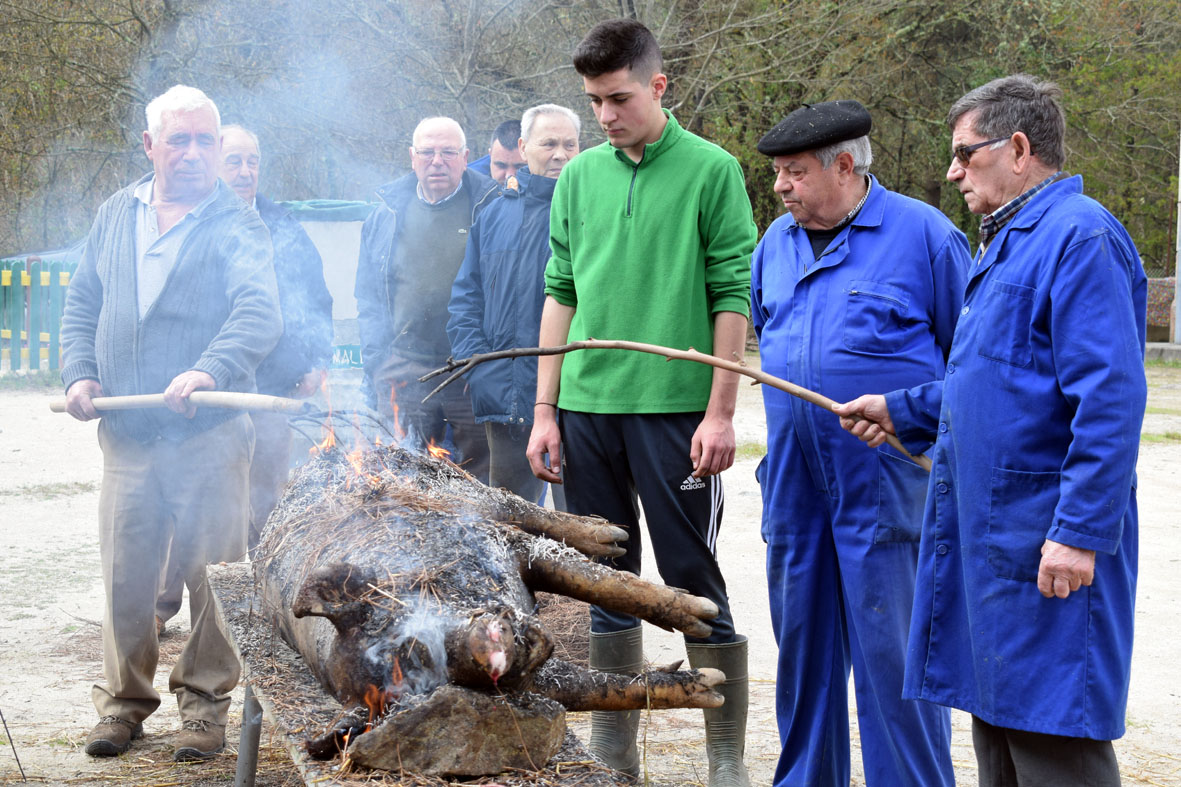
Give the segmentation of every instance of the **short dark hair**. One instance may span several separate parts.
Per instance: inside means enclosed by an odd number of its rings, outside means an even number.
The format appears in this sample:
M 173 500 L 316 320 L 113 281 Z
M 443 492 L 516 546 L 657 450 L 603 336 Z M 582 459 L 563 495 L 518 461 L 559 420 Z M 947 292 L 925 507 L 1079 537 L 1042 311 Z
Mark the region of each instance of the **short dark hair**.
M 947 122 L 952 131 L 964 115 L 975 112 L 972 125 L 974 132 L 987 138 L 1006 137 L 1018 132 L 1024 133 L 1029 140 L 1031 152 L 1046 165 L 1060 169 L 1065 161 L 1065 117 L 1060 101 L 1062 92 L 1056 84 L 1024 74 L 1016 74 L 996 79 L 967 93 L 953 104 L 949 112 Z
M 519 119 L 509 119 L 500 123 L 493 132 L 489 144 L 489 151 L 494 142 L 499 142 L 501 146 L 508 150 L 516 150 L 521 133 L 521 124 Z
M 662 58 L 659 46 L 654 36 L 648 28 L 636 20 L 628 18 L 606 20 L 596 25 L 577 46 L 573 58 L 573 64 L 578 74 L 584 77 L 593 78 L 626 68 L 643 81 L 662 70 Z

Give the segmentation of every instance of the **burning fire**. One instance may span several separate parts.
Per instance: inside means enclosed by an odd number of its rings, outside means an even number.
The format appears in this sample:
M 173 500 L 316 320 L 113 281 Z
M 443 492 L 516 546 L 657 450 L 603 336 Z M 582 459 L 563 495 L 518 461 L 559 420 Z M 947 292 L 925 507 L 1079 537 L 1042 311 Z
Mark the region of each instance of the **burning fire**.
M 434 439 L 432 438 L 427 448 L 430 455 L 435 458 L 439 459 L 450 460 L 451 452 L 435 443 Z
M 326 432 L 323 440 L 309 449 L 309 453 L 313 455 L 317 453 L 324 453 L 335 447 L 336 443 L 335 434 L 330 424 L 325 427 Z
M 330 388 L 326 374 L 321 380 L 321 389 L 324 394 L 327 406 L 328 417 L 324 422 L 325 435 L 322 441 L 309 449 L 309 455 L 315 456 L 318 453 L 324 453 L 330 450 L 336 446 L 336 439 L 334 431 L 332 427 L 332 414 L 333 408 Z
M 405 438 L 406 434 L 400 423 L 400 409 L 397 403 L 396 388 L 406 385 L 405 381 L 391 386 L 388 400 L 393 417 L 393 422 L 392 426 L 395 436 L 399 442 Z
M 371 684 L 366 690 L 363 700 L 369 712 L 369 716 L 366 731 L 371 728 L 375 720 L 380 718 L 386 713 L 390 706 L 401 695 L 403 676 L 398 659 L 395 657 L 392 664 L 389 688 L 383 689 Z

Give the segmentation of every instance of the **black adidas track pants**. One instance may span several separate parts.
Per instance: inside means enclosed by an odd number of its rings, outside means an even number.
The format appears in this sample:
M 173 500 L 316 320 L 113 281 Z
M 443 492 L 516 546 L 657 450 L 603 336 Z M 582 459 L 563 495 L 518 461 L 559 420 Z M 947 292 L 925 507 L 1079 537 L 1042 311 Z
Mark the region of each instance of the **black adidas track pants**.
M 709 639 L 689 641 L 721 644 L 734 641 L 735 634 L 724 581 L 716 559 L 716 542 L 723 511 L 723 491 L 720 476 L 693 479 L 690 449 L 692 437 L 704 413 L 644 414 L 593 414 L 562 410 L 558 413 L 564 453 L 564 482 L 568 511 L 575 514 L 600 516 L 630 532 L 626 555 L 603 561 L 616 568 L 639 574 L 641 566 L 641 540 L 637 502 L 642 506 L 658 570 L 665 584 L 714 600 L 721 610 Z M 591 631 L 607 633 L 633 628 L 641 623 L 635 617 L 594 606 L 591 612 Z

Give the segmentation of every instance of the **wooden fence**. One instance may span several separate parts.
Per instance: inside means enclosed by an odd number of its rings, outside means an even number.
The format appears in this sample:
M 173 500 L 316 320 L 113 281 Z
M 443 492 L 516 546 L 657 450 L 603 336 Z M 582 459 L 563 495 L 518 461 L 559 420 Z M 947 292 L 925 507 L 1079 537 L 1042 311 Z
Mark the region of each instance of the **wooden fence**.
M 59 369 L 61 364 L 59 334 L 67 287 L 77 263 L 59 261 L 45 262 L 35 257 L 20 260 L 0 260 L 0 371 Z

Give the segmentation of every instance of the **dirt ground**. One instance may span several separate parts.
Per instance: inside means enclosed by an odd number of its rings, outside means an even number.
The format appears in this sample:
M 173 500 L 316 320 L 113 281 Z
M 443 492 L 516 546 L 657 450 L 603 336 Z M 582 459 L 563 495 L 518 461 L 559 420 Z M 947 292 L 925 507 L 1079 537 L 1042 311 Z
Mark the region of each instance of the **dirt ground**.
M 180 725 L 174 702 L 167 694 L 167 675 L 187 632 L 186 612 L 169 623 L 156 683 L 164 698 L 160 710 L 146 722 L 146 736 L 124 757 L 100 760 L 87 757 L 81 749 L 95 718 L 89 687 L 101 676 L 100 621 L 103 596 L 96 533 L 96 511 L 102 463 L 93 425 L 48 412 L 48 403 L 56 391 L 0 389 L 0 709 L 8 731 L 0 729 L 0 783 L 21 782 L 21 766 L 30 784 L 206 785 L 232 782 L 243 691 L 236 690 L 226 752 L 208 764 L 176 765 L 170 759 L 172 733 Z M 1115 744 L 1126 785 L 1181 785 L 1181 622 L 1176 599 L 1181 583 L 1181 368 L 1156 366 L 1149 368 L 1151 392 L 1139 462 L 1140 552 L 1136 645 L 1125 738 Z M 736 423 L 741 458 L 725 475 L 727 498 L 719 549 L 739 629 L 751 638 L 751 702 L 746 758 L 754 784 L 769 784 L 779 750 L 773 710 L 775 649 L 770 628 L 763 568 L 765 548 L 759 536 L 760 494 L 753 475 L 766 439 L 759 389 L 743 386 Z M 643 732 L 650 785 L 703 785 L 705 775 L 699 711 L 658 711 L 650 714 Z M 301 784 L 282 747 L 264 731 L 257 785 Z M 977 782 L 967 716 L 953 713 L 953 757 L 960 784 Z M 680 637 L 646 627 L 646 656 L 659 664 L 684 657 Z M 583 735 L 589 726 L 585 715 L 571 714 L 571 728 Z M 854 784 L 864 784 L 854 730 Z

